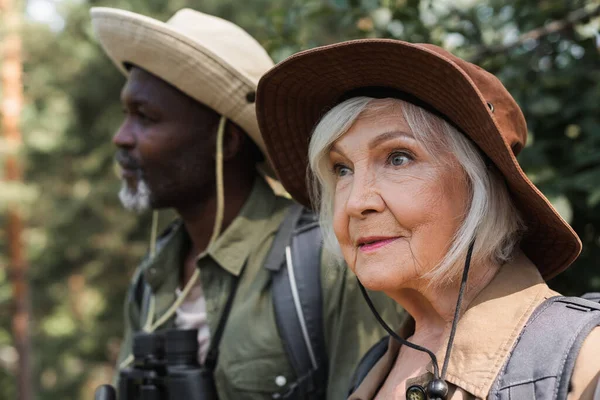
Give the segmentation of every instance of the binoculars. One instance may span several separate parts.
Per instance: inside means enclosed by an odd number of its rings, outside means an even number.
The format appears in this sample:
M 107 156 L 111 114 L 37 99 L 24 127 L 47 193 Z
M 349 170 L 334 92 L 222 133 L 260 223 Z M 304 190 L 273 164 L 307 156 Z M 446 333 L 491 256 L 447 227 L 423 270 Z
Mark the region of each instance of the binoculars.
M 198 363 L 198 351 L 197 330 L 184 330 L 172 329 L 153 333 L 137 333 L 133 340 L 133 366 L 120 370 L 117 397 L 114 388 L 108 385 L 100 386 L 96 391 L 95 400 L 173 400 L 178 399 L 201 400 L 214 400 L 218 399 L 213 377 L 213 371 Z

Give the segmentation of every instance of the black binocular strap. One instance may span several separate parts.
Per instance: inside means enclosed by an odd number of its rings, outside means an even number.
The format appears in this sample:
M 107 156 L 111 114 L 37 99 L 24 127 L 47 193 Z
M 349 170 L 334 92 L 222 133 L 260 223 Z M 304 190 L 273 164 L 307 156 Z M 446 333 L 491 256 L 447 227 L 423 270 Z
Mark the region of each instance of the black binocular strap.
M 216 330 L 212 336 L 209 347 L 206 359 L 204 363 L 204 367 L 213 372 L 218 360 L 220 342 L 235 298 L 238 286 L 239 280 L 245 269 L 245 263 L 239 276 L 234 279 L 229 295 L 218 324 Z

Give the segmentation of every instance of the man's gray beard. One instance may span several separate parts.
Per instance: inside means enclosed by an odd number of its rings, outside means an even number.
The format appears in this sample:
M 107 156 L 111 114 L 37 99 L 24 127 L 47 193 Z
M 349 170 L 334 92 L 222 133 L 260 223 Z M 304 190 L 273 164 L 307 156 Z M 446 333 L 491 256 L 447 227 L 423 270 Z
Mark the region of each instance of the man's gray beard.
M 122 186 L 119 192 L 119 198 L 124 208 L 130 211 L 141 213 L 149 209 L 150 207 L 150 200 L 151 192 L 148 186 L 144 180 L 140 179 L 137 184 L 137 188 L 134 190 L 130 189 L 125 180 L 122 181 Z

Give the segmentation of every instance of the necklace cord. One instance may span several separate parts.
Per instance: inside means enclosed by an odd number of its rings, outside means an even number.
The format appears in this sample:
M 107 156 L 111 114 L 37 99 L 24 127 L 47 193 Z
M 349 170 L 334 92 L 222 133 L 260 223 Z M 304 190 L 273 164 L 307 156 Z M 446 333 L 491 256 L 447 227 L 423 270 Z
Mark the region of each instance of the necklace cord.
M 378 322 L 390 335 L 394 339 L 401 344 L 422 352 L 427 353 L 431 359 L 433 370 L 434 380 L 440 379 L 438 359 L 433 352 L 425 347 L 412 343 L 401 337 L 386 323 L 376 309 L 370 297 L 361 282 L 357 279 L 360 290 L 368 306 Z M 467 253 L 455 311 L 452 324 L 451 331 L 447 347 L 443 365 L 441 379 L 445 378 L 450 357 L 451 350 L 455 335 L 463 297 L 466 287 L 473 249 L 475 242 L 474 238 L 470 245 Z
M 439 379 L 439 369 L 437 361 L 435 354 L 428 349 L 424 347 L 417 345 L 406 340 L 401 337 L 392 329 L 387 324 L 382 318 L 374 306 L 371 299 L 366 290 L 360 281 L 358 281 L 361 292 L 367 303 L 370 309 L 379 323 L 396 341 L 400 343 L 416 350 L 424 352 L 428 354 L 432 360 L 432 364 L 434 369 L 434 375 L 435 379 Z
M 475 242 L 475 237 L 471 242 L 466 256 L 460 288 L 458 296 L 449 339 L 443 364 L 442 371 L 441 379 L 445 380 L 445 378 L 450 358 L 450 355 L 454 340 L 462 303 L 463 297 L 466 287 L 471 261 L 472 254 Z

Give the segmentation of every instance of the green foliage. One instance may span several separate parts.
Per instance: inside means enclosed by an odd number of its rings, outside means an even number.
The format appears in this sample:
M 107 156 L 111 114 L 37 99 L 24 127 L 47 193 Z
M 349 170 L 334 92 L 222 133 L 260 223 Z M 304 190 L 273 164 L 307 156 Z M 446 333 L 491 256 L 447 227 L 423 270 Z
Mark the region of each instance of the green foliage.
M 184 5 L 227 18 L 245 28 L 262 43 L 277 62 L 300 50 L 343 40 L 367 37 L 385 37 L 440 44 L 464 57 L 471 58 L 500 77 L 522 107 L 529 124 L 531 144 L 519 156 L 528 174 L 562 211 L 583 240 L 584 250 L 574 267 L 551 283 L 555 288 L 571 295 L 600 289 L 600 270 L 596 265 L 600 257 L 600 151 L 600 59 L 593 35 L 598 19 L 534 40 L 528 40 L 505 51 L 486 51 L 512 43 L 520 35 L 585 6 L 600 5 L 600 1 L 518 0 L 509 2 L 497 0 L 444 2 L 429 0 L 259 0 L 247 1 L 117 0 L 110 2 L 92 0 L 80 2 L 63 2 L 64 29 L 52 31 L 46 25 L 28 22 L 24 31 L 26 104 L 23 119 L 27 184 L 0 188 L 0 211 L 7 201 L 18 199 L 28 219 L 25 237 L 30 265 L 34 384 L 38 399 L 92 398 L 93 387 L 110 380 L 122 328 L 122 303 L 130 275 L 148 246 L 149 215 L 138 216 L 123 212 L 115 196 L 120 184 L 114 173 L 113 148 L 110 139 L 120 122 L 119 92 L 124 80 L 110 63 L 93 38 L 89 18 L 89 7 L 105 5 L 124 8 L 164 20 Z M 15 398 L 14 357 L 10 334 L 10 285 L 0 269 L 0 398 Z M 6 238 L 0 229 L 0 265 L 6 265 Z M 8 150 L 0 144 L 0 159 Z

